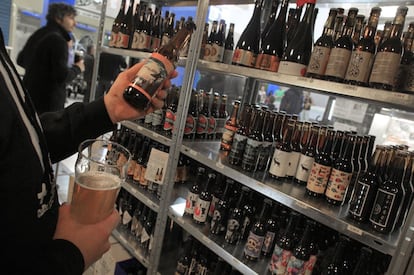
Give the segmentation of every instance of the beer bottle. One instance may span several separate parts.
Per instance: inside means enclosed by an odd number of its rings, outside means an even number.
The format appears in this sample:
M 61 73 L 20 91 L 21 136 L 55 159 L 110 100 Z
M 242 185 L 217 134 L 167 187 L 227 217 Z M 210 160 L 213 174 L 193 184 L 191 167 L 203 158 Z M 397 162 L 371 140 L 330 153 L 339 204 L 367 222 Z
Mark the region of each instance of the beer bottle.
M 310 173 L 312 168 L 313 163 L 315 159 L 315 153 L 320 127 L 319 125 L 314 125 L 310 127 L 310 133 L 309 142 L 306 144 L 302 144 L 301 154 L 300 157 L 295 177 L 295 182 L 301 185 L 306 185 Z
M 200 112 L 199 112 L 196 131 L 196 138 L 201 139 L 206 139 L 207 137 L 208 129 L 209 127 L 208 122 L 209 124 L 210 110 L 209 106 L 210 102 L 210 93 L 204 92 L 206 91 L 201 90 L 200 92 L 202 108 Z
M 186 204 L 184 212 L 184 214 L 193 216 L 195 206 L 199 195 L 200 193 L 200 184 L 203 180 L 205 173 L 205 168 L 201 166 L 197 168 L 197 173 L 196 178 L 188 191 L 186 199 Z
M 276 239 L 276 236 L 279 230 L 278 218 L 277 213 L 279 209 L 279 205 L 275 202 L 274 201 L 271 205 L 272 209 L 270 214 L 266 220 L 265 225 L 265 235 L 263 245 L 261 250 L 261 254 L 265 256 L 266 256 L 270 255 L 273 251 Z
M 230 211 L 229 216 L 227 222 L 225 238 L 225 241 L 230 244 L 234 244 L 237 243 L 240 238 L 240 230 L 242 226 L 243 220 L 243 213 L 242 204 L 243 202 L 247 197 L 250 190 L 248 187 L 244 186 L 243 185 L 240 195 L 236 204 Z
M 224 130 L 225 123 L 227 118 L 228 118 L 227 105 L 227 96 L 226 94 L 222 94 L 221 96 L 219 109 L 218 112 L 218 118 L 216 118 L 216 139 L 217 139 L 221 140 Z
M 361 169 L 360 158 L 361 152 L 362 154 L 363 141 L 364 137 L 360 135 L 357 135 L 353 152 L 351 158 L 353 169 L 351 179 L 349 184 L 345 191 L 344 197 L 342 201 L 342 205 L 343 205 L 349 201 L 351 194 L 353 190 L 358 177 Z
M 196 223 L 200 224 L 204 224 L 206 222 L 212 199 L 212 195 L 209 189 L 210 188 L 212 187 L 216 179 L 216 174 L 212 173 L 210 173 L 209 172 L 207 181 L 205 181 L 203 188 L 203 189 L 198 197 L 194 208 L 193 219 Z
M 181 48 L 187 43 L 189 38 L 195 27 L 194 23 L 189 23 L 179 31 L 169 43 L 161 47 L 151 54 L 144 65 L 137 74 L 134 80 L 124 92 L 124 99 L 135 108 L 143 110 L 148 107 L 152 98 L 162 85 L 165 80 L 175 69 L 175 64 L 178 59 L 178 55 Z
M 212 57 L 214 56 L 213 51 L 213 47 L 214 41 L 217 35 L 218 23 L 218 21 L 217 20 L 213 20 L 210 33 L 209 33 L 206 45 L 205 46 L 205 50 L 204 54 L 203 59 L 207 61 L 212 61 Z
M 234 180 L 229 178 L 226 178 L 225 182 L 226 182 L 225 188 L 222 194 L 221 193 L 221 198 L 219 199 L 214 208 L 214 212 L 211 220 L 210 227 L 210 233 L 214 234 L 215 235 L 220 235 L 224 233 L 225 232 L 228 212 L 230 206 L 229 203 L 229 197 L 231 194 L 231 189 L 234 184 Z
M 207 49 L 208 36 L 209 28 L 209 23 L 205 23 L 204 27 L 203 34 L 201 42 L 200 50 L 199 59 L 203 59 L 208 56 L 209 53 L 206 51 L 209 51 L 209 49 Z
M 233 106 L 231 114 L 227 119 L 224 126 L 224 131 L 221 139 L 220 150 L 226 151 L 230 151 L 233 142 L 233 138 L 238 129 L 238 123 L 237 119 L 240 106 L 240 101 L 236 99 L 233 103 Z
M 235 25 L 234 23 L 230 23 L 230 24 L 226 39 L 225 40 L 224 49 L 223 60 L 222 62 L 226 64 L 231 64 L 234 51 L 234 29 Z
M 261 33 L 261 44 L 263 44 L 263 40 L 267 34 L 270 28 L 274 22 L 276 18 L 278 9 L 280 2 L 279 0 L 272 0 L 269 17 L 267 20 L 265 25 Z
M 133 15 L 134 17 L 133 11 L 134 5 L 134 1 L 130 1 L 129 4 L 128 10 L 119 26 L 119 31 L 117 35 L 117 40 L 116 47 L 119 48 L 128 49 L 130 44 L 130 37 L 133 30 Z
M 228 158 L 229 163 L 233 165 L 241 165 L 242 160 L 246 145 L 248 137 L 247 138 L 248 133 L 248 129 L 250 122 L 250 120 L 253 110 L 251 106 L 246 104 L 243 109 L 242 113 L 242 117 L 239 123 L 239 127 L 233 138 L 233 142 Z
M 286 171 L 286 178 L 290 180 L 293 179 L 296 173 L 297 167 L 299 162 L 301 150 L 300 145 L 300 141 L 303 122 L 299 121 L 296 121 L 295 124 L 294 131 L 291 138 L 290 145 L 289 162 L 288 167 Z
M 193 139 L 195 138 L 198 115 L 199 106 L 198 108 L 198 98 L 199 94 L 193 88 L 190 101 L 184 130 L 183 137 L 185 139 Z
M 165 117 L 163 125 L 163 131 L 165 135 L 169 137 L 173 135 L 172 134 L 174 130 L 174 125 L 176 118 L 176 114 L 178 106 L 179 94 L 179 89 L 180 88 L 176 87 L 170 90 L 171 94 L 170 99 L 170 101 L 165 113 Z
M 120 24 L 121 26 L 123 19 L 124 21 L 125 12 L 126 0 L 122 0 L 121 3 L 120 8 L 116 17 L 113 22 L 111 32 L 110 38 L 108 46 L 111 47 L 116 47 L 116 44 L 118 39 L 118 35 L 120 28 Z
M 212 101 L 210 114 L 208 118 L 207 138 L 208 139 L 213 140 L 216 138 L 217 120 L 219 117 L 219 105 L 220 95 L 216 90 L 213 94 L 213 101 Z
M 161 41 L 161 46 L 167 45 L 170 41 L 174 34 L 174 33 L 175 13 L 171 13 L 167 16 L 165 16 L 165 25 Z
M 250 129 L 250 133 L 247 138 L 246 145 L 243 155 L 242 160 L 242 169 L 249 172 L 256 170 L 257 165 L 257 161 L 261 148 L 263 140 L 263 120 L 265 112 L 260 110 L 256 110 L 253 116 L 253 121 L 252 126 Z
M 274 112 L 267 110 L 265 113 L 264 123 L 263 130 L 263 138 L 262 147 L 259 154 L 257 164 L 257 170 L 259 171 L 263 171 L 267 169 L 268 167 L 269 159 L 272 151 L 272 147 L 274 142 L 274 139 L 273 128 L 276 115 Z

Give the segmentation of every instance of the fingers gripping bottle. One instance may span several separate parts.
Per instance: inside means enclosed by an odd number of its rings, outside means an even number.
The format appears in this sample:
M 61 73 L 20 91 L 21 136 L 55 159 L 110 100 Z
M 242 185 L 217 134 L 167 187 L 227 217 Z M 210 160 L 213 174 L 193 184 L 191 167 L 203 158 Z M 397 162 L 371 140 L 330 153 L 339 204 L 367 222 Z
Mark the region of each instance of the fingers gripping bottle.
M 188 22 L 185 26 L 178 31 L 175 35 L 167 44 L 162 46 L 154 51 L 137 74 L 135 78 L 126 89 L 123 95 L 125 100 L 132 106 L 138 109 L 145 109 L 149 107 L 151 99 L 162 86 L 164 82 L 171 74 L 175 69 L 175 64 L 178 59 L 180 51 L 188 42 L 193 31 L 196 27 L 193 22 Z

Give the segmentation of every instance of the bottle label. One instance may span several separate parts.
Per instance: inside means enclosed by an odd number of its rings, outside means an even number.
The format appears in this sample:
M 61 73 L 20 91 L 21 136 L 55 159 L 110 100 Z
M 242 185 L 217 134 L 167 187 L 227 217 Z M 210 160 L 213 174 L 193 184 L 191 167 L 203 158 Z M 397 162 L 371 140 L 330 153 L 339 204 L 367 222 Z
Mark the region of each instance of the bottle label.
M 345 79 L 347 80 L 351 80 L 364 83 L 368 83 L 369 77 L 369 75 L 374 58 L 374 54 L 367 52 L 357 50 L 352 53 L 346 74 Z
M 178 261 L 175 273 L 173 274 L 176 275 L 181 275 L 190 274 L 188 273 L 189 267 L 189 266 L 185 264 L 180 261 Z
M 174 127 L 174 123 L 176 118 L 176 114 L 172 111 L 171 110 L 167 110 L 166 113 L 164 123 L 163 129 L 167 131 L 170 130 L 172 131 Z
M 121 32 L 119 32 L 118 35 L 117 45 L 115 45 L 119 48 L 128 48 L 129 40 L 129 35 Z
M 354 192 L 353 197 L 350 202 L 350 204 L 349 213 L 350 213 L 355 216 L 360 217 L 362 216 L 362 213 L 366 206 L 367 201 L 369 193 L 371 188 L 369 184 L 364 183 L 360 181 L 359 180 L 357 184 L 356 184 Z
M 376 55 L 369 82 L 376 83 L 380 83 L 388 85 L 393 85 L 395 76 L 397 72 L 400 62 L 400 54 L 396 53 L 388 52 L 378 52 Z
M 152 53 L 150 57 L 146 61 L 137 74 L 133 83 L 129 85 L 138 90 L 150 100 L 155 95 L 156 91 L 160 88 L 167 77 L 173 72 L 175 68 L 174 64 L 169 61 L 166 57 L 158 53 Z
M 144 123 L 147 124 L 152 124 L 152 121 L 153 117 L 152 113 L 148 113 L 150 114 L 145 115 L 144 119 Z
M 210 205 L 211 202 L 200 199 L 200 197 L 198 197 L 197 201 L 194 208 L 193 219 L 198 222 L 203 223 L 205 222 L 207 218 L 208 212 Z
M 137 163 L 136 160 L 132 159 L 131 160 L 128 167 L 127 171 L 127 175 L 131 178 L 133 178 L 135 168 Z
M 210 206 L 208 214 L 209 217 L 213 217 L 215 209 L 216 206 L 219 200 L 219 198 L 215 196 L 213 196 Z
M 191 134 L 196 132 L 196 119 L 195 117 L 191 115 L 187 115 L 184 131 L 184 134 Z
M 196 194 L 192 192 L 188 192 L 188 194 L 186 200 L 185 213 L 189 214 L 193 214 L 194 213 L 194 209 L 196 202 L 198 199 L 198 194 Z
M 158 37 L 152 37 L 151 40 L 151 44 L 150 48 L 151 50 L 155 50 L 159 48 L 160 47 L 161 39 Z
M 318 194 L 324 194 L 329 179 L 331 168 L 332 167 L 328 166 L 322 165 L 318 163 L 314 162 L 308 179 L 306 188 L 309 190 L 314 192 Z
M 240 224 L 238 220 L 230 218 L 227 223 L 225 238 L 225 239 L 228 243 L 233 244 L 237 242 L 239 240 L 240 236 Z
M 153 114 L 152 125 L 153 126 L 155 127 L 158 126 L 162 125 L 164 114 L 163 116 L 163 111 L 162 109 L 158 109 L 156 110 L 151 114 Z
M 262 147 L 259 154 L 258 159 L 258 168 L 259 170 L 263 170 L 267 167 L 269 159 L 272 149 L 272 142 L 267 141 L 263 141 L 265 142 L 262 142 Z
M 350 182 L 352 175 L 352 173 L 344 172 L 334 168 L 331 173 L 327 187 L 325 193 L 326 197 L 327 197 L 333 200 L 340 201 L 338 202 L 343 201 L 346 190 Z
M 215 132 L 218 133 L 222 134 L 224 131 L 224 130 L 226 119 L 222 118 L 218 118 L 214 119 L 216 120 L 216 127 Z
M 207 133 L 209 125 L 208 124 L 209 120 L 208 119 L 205 115 L 201 114 L 200 114 L 198 118 L 197 126 L 196 130 L 197 134 L 203 134 Z
M 262 252 L 266 254 L 270 253 L 272 248 L 273 243 L 275 239 L 276 234 L 273 232 L 267 231 L 265 235 L 264 242 L 263 240 Z
M 135 49 L 142 50 L 146 50 L 150 49 L 151 43 L 151 36 L 144 32 L 140 32 L 138 33 L 138 37 L 137 48 Z
M 277 245 L 276 244 L 269 265 L 269 272 L 270 270 L 271 274 L 284 275 L 287 269 L 287 266 L 292 253 L 291 251 L 285 250 L 281 248 Z
M 225 64 L 231 64 L 232 62 L 232 60 L 234 52 L 233 50 L 225 49 L 224 52 L 223 57 L 223 61 L 221 61 Z
M 291 151 L 289 155 L 289 162 L 286 174 L 287 177 L 291 177 L 295 176 L 297 169 L 299 161 L 301 155 L 300 153 L 295 151 Z
M 309 73 L 317 75 L 325 75 L 326 68 L 329 60 L 331 49 L 326 47 L 319 46 L 315 46 L 313 50 L 312 54 L 310 58 L 310 61 L 307 68 L 307 73 Z
M 275 176 L 280 177 L 285 177 L 289 163 L 289 156 L 290 156 L 289 152 L 284 151 L 277 149 L 276 149 L 273 156 L 269 170 L 269 173 Z
M 232 63 L 249 67 L 254 67 L 256 59 L 256 57 L 253 52 L 245 50 L 238 48 L 236 48 L 233 55 L 232 62 Z
M 116 47 L 117 35 L 117 33 L 112 31 L 111 33 L 110 40 L 108 44 L 109 47 Z
M 391 218 L 391 214 L 396 206 L 397 207 L 396 203 L 396 194 L 387 191 L 382 189 L 378 189 L 373 207 L 371 214 L 369 219 L 371 223 L 378 226 L 382 228 L 386 228 L 390 224 Z
M 238 128 L 233 127 L 234 130 L 229 129 L 226 124 L 222 137 L 221 144 L 221 148 L 225 150 L 230 150 L 231 146 L 233 142 L 233 138 L 237 129 Z
M 247 136 L 245 136 L 237 133 L 234 135 L 233 142 L 230 152 L 229 157 L 232 163 L 239 163 L 241 160 L 243 156 L 243 153 L 245 149 L 247 141 Z
M 215 43 L 214 42 L 211 46 L 211 51 L 209 57 L 209 61 L 216 62 L 222 62 L 223 58 L 224 51 L 224 47 L 219 45 Z
M 248 236 L 247 241 L 244 248 L 244 254 L 252 259 L 258 259 L 260 255 L 260 251 L 261 252 L 264 239 L 264 236 L 259 236 L 254 233 L 251 231 Z
M 348 50 L 349 49 L 337 48 L 333 48 L 331 51 L 325 74 L 327 76 L 331 76 L 336 77 L 342 79 L 346 76 L 345 75 L 348 65 L 352 51 Z
M 218 207 L 215 207 L 210 225 L 210 232 L 212 232 L 214 234 L 220 234 L 220 233 L 225 231 L 226 227 L 224 223 L 223 225 L 225 214 L 221 209 L 218 209 Z
M 242 163 L 246 165 L 255 167 L 256 165 L 257 158 L 259 154 L 261 148 L 261 144 L 262 142 L 254 140 L 255 139 L 248 138 L 246 144 L 245 149 L 243 155 Z
M 131 45 L 131 49 L 138 49 L 139 36 L 139 32 L 138 31 L 134 31 L 132 40 Z
M 403 90 L 406 91 L 410 92 L 414 92 L 414 66 L 408 66 L 407 71 L 406 80 L 403 84 Z
M 305 261 L 297 258 L 293 255 L 292 255 L 289 260 L 287 267 L 287 273 L 285 274 L 293 275 L 297 275 L 304 274 L 305 266 Z
M 314 160 L 314 158 L 301 154 L 300 157 L 296 173 L 295 178 L 300 181 L 305 182 L 307 182 Z
M 215 117 L 210 116 L 208 119 L 208 123 L 207 132 L 209 135 L 215 134 L 216 130 L 217 122 Z
M 163 46 L 169 43 L 170 39 L 171 38 L 167 35 L 163 35 L 161 41 L 161 46 Z
M 306 65 L 298 63 L 287 61 L 280 61 L 278 72 L 284 74 L 298 76 L 305 76 L 307 67 Z
M 272 55 L 266 54 L 260 53 L 262 54 L 258 54 L 256 62 L 255 68 L 270 71 L 277 72 L 279 67 L 280 59 L 277 55 Z
M 311 255 L 308 261 L 305 262 L 304 267 L 304 273 L 301 274 L 308 275 L 312 275 L 314 267 L 317 261 L 317 256 L 315 255 Z

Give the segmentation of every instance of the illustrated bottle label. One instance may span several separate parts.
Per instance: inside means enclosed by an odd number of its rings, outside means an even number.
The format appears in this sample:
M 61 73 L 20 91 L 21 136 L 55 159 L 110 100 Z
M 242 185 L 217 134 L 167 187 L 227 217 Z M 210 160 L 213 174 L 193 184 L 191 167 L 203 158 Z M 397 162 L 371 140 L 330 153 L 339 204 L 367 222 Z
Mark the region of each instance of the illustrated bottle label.
M 393 85 L 396 72 L 397 72 L 400 62 L 400 54 L 389 52 L 378 52 L 376 55 L 369 82 L 386 84 L 389 85 Z
M 139 91 L 149 99 L 150 101 L 152 97 L 161 86 L 167 77 L 173 72 L 175 68 L 173 64 L 167 58 L 162 55 L 158 53 L 152 53 L 150 57 L 146 61 L 137 74 L 134 80 L 135 81 L 129 85 L 131 86 Z
M 350 182 L 352 175 L 352 173 L 344 172 L 337 169 L 332 169 L 332 170 L 327 186 L 325 193 L 326 197 L 327 197 L 333 200 L 339 201 L 343 201 L 346 190 Z
M 359 51 L 354 51 L 351 56 L 345 78 L 347 80 L 351 80 L 359 82 L 367 83 L 369 79 L 369 75 L 372 64 L 374 59 L 374 55 L 373 54 L 369 52 Z
M 187 115 L 184 131 L 184 134 L 191 134 L 196 132 L 196 119 L 195 117 L 191 115 Z
M 279 67 L 278 72 L 284 74 L 298 76 L 305 76 L 307 67 L 306 65 L 298 63 L 287 61 L 281 61 L 279 65 Z
M 250 51 L 245 50 L 238 48 L 236 49 L 235 50 L 233 56 L 232 63 L 239 65 L 250 67 L 252 67 L 255 65 L 256 57 L 254 53 Z
M 325 75 L 330 76 L 337 77 L 342 79 L 346 76 L 345 75 L 348 65 L 352 51 L 346 49 L 338 48 L 333 48 L 331 51 L 328 64 L 326 70 Z
M 232 145 L 234 136 L 237 130 L 237 128 L 233 126 L 227 125 L 224 126 L 224 131 L 222 137 L 221 144 L 221 148 L 224 150 L 230 150 L 231 146 Z
M 307 69 L 307 73 L 310 73 L 318 75 L 325 75 L 326 68 L 329 60 L 331 49 L 326 47 L 319 46 L 315 46 L 312 53 Z
M 269 173 L 275 176 L 280 177 L 284 177 L 286 176 L 286 172 L 289 164 L 289 156 L 290 156 L 289 152 L 284 151 L 277 149 L 276 149 L 272 158 L 270 167 L 269 169 Z
M 292 252 L 281 248 L 277 245 L 275 245 L 275 248 L 272 255 L 271 260 L 269 264 L 269 272 L 270 270 L 271 274 L 284 275 L 287 269 L 287 267 L 289 260 L 292 255 Z
M 219 46 L 218 44 L 213 43 L 211 46 L 211 50 L 209 58 L 209 61 L 216 62 L 222 62 L 223 58 L 224 48 L 223 46 Z
M 272 246 L 273 243 L 276 235 L 275 232 L 273 232 L 267 231 L 265 235 L 264 242 L 263 240 L 262 252 L 267 255 L 268 254 L 271 252 Z
M 261 148 L 261 144 L 262 142 L 254 140 L 255 139 L 248 138 L 246 144 L 246 145 L 243 156 L 242 163 L 248 166 L 256 167 L 256 162 Z
M 300 181 L 305 182 L 307 182 L 309 175 L 315 158 L 307 156 L 303 154 L 301 154 L 300 157 L 296 173 L 295 178 Z
M 210 116 L 208 119 L 208 123 L 207 132 L 208 135 L 212 135 L 215 134 L 217 125 L 217 122 L 215 117 Z
M 119 32 L 117 36 L 117 42 L 116 47 L 121 48 L 128 48 L 129 39 L 129 35 L 125 34 L 126 33 Z
M 233 50 L 225 49 L 224 52 L 223 57 L 223 61 L 221 61 L 225 64 L 231 64 L 232 62 L 232 60 L 234 52 Z
M 161 41 L 161 46 L 168 44 L 170 40 L 170 37 L 167 35 L 163 35 Z
M 205 43 L 204 53 L 203 60 L 210 61 L 210 57 L 212 48 L 212 45 L 207 43 L 206 45 Z
M 198 222 L 203 223 L 206 221 L 208 213 L 208 211 L 210 207 L 210 201 L 201 200 L 199 196 L 195 205 L 193 215 L 193 219 Z
M 259 170 L 263 170 L 267 167 L 269 158 L 272 150 L 272 142 L 267 141 L 263 141 L 265 142 L 262 142 L 262 147 L 259 154 L 257 164 L 258 162 L 257 169 Z
M 164 124 L 163 129 L 166 131 L 172 131 L 174 126 L 174 123 L 176 118 L 176 114 L 171 110 L 167 109 L 165 116 Z
M 266 54 L 260 53 L 262 54 L 258 54 L 256 62 L 256 68 L 269 71 L 277 72 L 279 67 L 280 59 L 277 55 L 272 55 Z
M 287 267 L 287 273 L 285 274 L 294 275 L 298 275 L 305 274 L 305 261 L 297 258 L 293 255 L 292 255 L 289 260 Z
M 219 234 L 225 230 L 225 224 L 222 223 L 225 221 L 223 221 L 225 213 L 223 213 L 219 208 L 218 210 L 216 206 L 215 208 L 210 225 L 210 231 L 214 234 Z
M 314 192 L 318 194 L 324 194 L 329 179 L 331 168 L 330 166 L 327 166 L 314 162 L 309 176 L 306 188 L 309 190 Z
M 367 184 L 360 181 L 359 180 L 355 187 L 353 198 L 351 199 L 350 204 L 349 212 L 353 215 L 358 217 L 362 217 L 362 212 L 365 208 L 367 200 L 371 186 Z
M 134 236 L 138 233 L 136 232 L 137 230 L 138 224 L 139 220 L 138 222 L 138 218 L 135 214 L 132 218 L 130 231 L 133 236 Z
M 138 45 L 139 41 L 139 31 L 134 31 L 133 36 L 133 38 L 131 44 L 131 49 L 138 49 L 139 43 Z
M 230 218 L 227 223 L 225 238 L 225 239 L 228 243 L 233 244 L 237 242 L 239 240 L 240 236 L 239 227 L 240 229 L 240 224 L 238 220 Z
M 250 258 L 251 259 L 258 259 L 260 255 L 260 251 L 261 252 L 264 239 L 264 236 L 259 236 L 252 232 L 250 232 L 245 245 L 244 250 L 244 254 Z
M 378 189 L 377 193 L 371 214 L 369 219 L 371 223 L 378 226 L 382 228 L 386 228 L 390 222 L 391 216 L 390 216 L 394 209 L 392 208 L 397 207 L 395 200 L 397 195 L 382 189 Z
M 108 46 L 111 47 L 116 47 L 117 35 L 117 33 L 112 31 L 111 33 L 110 40 Z
M 138 35 L 138 39 L 137 48 L 135 49 L 142 50 L 146 50 L 150 49 L 151 43 L 151 36 L 144 32 L 139 32 Z
M 208 117 L 207 117 L 201 113 L 198 118 L 196 133 L 197 131 L 197 134 L 204 134 L 208 132 L 208 121 L 209 123 Z
M 196 202 L 198 198 L 198 194 L 196 194 L 192 192 L 188 192 L 188 194 L 186 200 L 185 213 L 187 214 L 191 214 L 191 216 L 194 212 L 194 208 L 196 204 Z
M 301 155 L 300 153 L 295 151 L 291 151 L 289 154 L 289 162 L 288 167 L 286 171 L 286 175 L 287 177 L 291 177 L 295 176 L 297 169 L 299 161 Z

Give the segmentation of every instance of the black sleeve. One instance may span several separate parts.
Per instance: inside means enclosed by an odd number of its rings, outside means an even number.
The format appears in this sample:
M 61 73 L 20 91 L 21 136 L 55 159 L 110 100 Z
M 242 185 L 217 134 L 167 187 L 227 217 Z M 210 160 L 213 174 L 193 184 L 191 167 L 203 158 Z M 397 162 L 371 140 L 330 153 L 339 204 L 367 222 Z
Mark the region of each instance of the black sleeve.
M 62 110 L 63 111 L 46 113 L 42 114 L 40 118 L 52 162 L 57 162 L 76 153 L 79 144 L 84 140 L 90 138 L 94 138 L 113 130 L 114 126 L 110 119 L 105 107 L 103 97 L 90 103 L 75 103 Z

